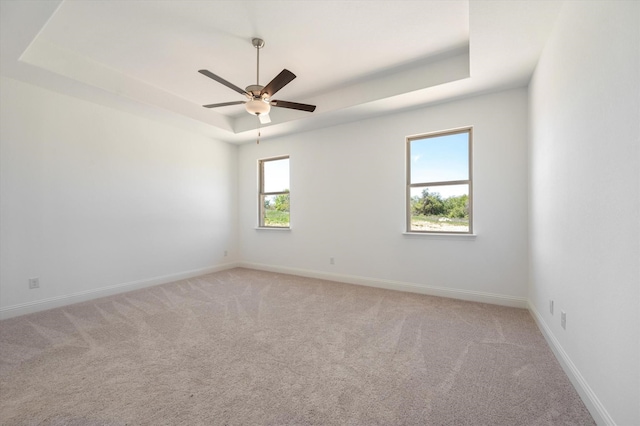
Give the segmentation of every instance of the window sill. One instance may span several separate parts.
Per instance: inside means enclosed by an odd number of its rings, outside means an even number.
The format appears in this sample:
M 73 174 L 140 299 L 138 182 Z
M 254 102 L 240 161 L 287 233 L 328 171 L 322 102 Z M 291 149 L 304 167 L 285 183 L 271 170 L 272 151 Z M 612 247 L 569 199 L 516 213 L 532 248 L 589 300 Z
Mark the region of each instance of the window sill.
M 259 230 L 276 231 L 289 231 L 292 229 L 289 227 L 257 227 L 253 229 Z
M 438 238 L 447 239 L 454 238 L 454 239 L 458 238 L 465 239 L 475 239 L 478 235 L 474 233 L 470 234 L 464 233 L 436 233 L 414 232 L 409 232 L 405 231 L 402 235 L 416 236 L 434 238 L 434 237 Z

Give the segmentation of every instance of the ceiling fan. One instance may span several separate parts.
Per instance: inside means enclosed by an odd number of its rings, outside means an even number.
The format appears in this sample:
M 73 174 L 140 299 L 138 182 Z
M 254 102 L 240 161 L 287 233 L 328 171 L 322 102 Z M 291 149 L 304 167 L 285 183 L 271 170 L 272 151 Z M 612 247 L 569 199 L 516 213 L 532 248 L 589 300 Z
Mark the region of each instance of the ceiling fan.
M 205 69 L 199 70 L 198 72 L 216 81 L 245 96 L 248 100 L 226 102 L 222 103 L 203 105 L 206 108 L 213 108 L 234 105 L 245 104 L 245 108 L 247 112 L 258 117 L 263 124 L 270 122 L 269 114 L 271 106 L 312 112 L 315 110 L 316 106 L 307 104 L 271 99 L 273 95 L 297 77 L 290 71 L 286 69 L 282 71 L 270 82 L 265 87 L 259 84 L 259 50 L 264 47 L 264 41 L 259 38 L 253 38 L 252 43 L 257 51 L 257 60 L 256 85 L 250 85 L 244 90 L 220 77 Z

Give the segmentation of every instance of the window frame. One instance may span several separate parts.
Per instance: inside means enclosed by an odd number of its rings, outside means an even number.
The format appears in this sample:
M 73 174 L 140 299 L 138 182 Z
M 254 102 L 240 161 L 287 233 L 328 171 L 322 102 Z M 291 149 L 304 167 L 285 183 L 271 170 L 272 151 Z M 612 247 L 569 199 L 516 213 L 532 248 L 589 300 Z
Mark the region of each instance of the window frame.
M 290 155 L 280 155 L 280 156 L 258 159 L 258 228 L 277 229 L 290 229 L 291 225 L 291 212 L 289 211 L 289 226 L 279 226 L 267 225 L 264 223 L 265 213 L 264 198 L 267 196 L 289 194 L 289 203 L 291 199 L 291 195 L 290 187 L 288 191 L 268 192 L 264 192 L 265 183 L 264 174 L 264 164 L 273 161 L 277 161 L 287 159 L 289 160 L 289 185 L 290 183 Z
M 406 137 L 406 199 L 405 203 L 406 213 L 406 233 L 413 234 L 445 234 L 466 235 L 473 234 L 473 126 L 464 127 L 421 134 Z M 411 188 L 424 187 L 451 186 L 449 185 L 468 185 L 468 198 L 469 222 L 468 231 L 445 231 L 423 230 L 415 230 L 411 229 Z M 468 179 L 464 180 L 423 182 L 411 182 L 411 142 L 426 139 L 459 134 L 468 133 Z

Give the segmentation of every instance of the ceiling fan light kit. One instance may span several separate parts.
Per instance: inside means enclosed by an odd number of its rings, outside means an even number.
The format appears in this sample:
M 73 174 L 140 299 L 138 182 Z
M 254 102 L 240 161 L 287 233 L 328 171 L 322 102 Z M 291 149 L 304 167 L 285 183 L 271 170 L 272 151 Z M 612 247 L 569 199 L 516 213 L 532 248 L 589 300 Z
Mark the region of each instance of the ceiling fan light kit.
M 258 116 L 261 123 L 266 123 L 270 122 L 268 115 L 272 106 L 311 112 L 315 110 L 317 106 L 286 101 L 272 100 L 271 97 L 286 85 L 296 78 L 295 74 L 286 69 L 281 72 L 270 82 L 265 86 L 259 85 L 259 50 L 265 46 L 264 40 L 257 38 L 252 38 L 252 44 L 257 50 L 256 84 L 250 85 L 244 90 L 222 78 L 205 69 L 199 70 L 200 73 L 216 81 L 241 94 L 247 97 L 247 101 L 235 101 L 204 105 L 205 108 L 211 108 L 235 105 L 244 104 L 247 112 L 252 115 Z
M 262 99 L 251 99 L 245 103 L 245 108 L 248 113 L 255 115 L 268 114 L 271 108 L 270 104 L 266 101 Z

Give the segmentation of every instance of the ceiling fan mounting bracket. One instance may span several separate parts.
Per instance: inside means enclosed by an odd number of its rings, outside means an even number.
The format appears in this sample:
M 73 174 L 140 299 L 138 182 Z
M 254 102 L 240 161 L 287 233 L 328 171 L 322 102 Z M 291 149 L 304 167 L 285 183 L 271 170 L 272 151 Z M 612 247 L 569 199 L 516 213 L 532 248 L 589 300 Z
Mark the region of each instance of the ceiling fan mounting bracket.
M 263 48 L 265 44 L 264 40 L 259 38 L 253 38 L 252 41 L 253 46 L 257 49 Z

